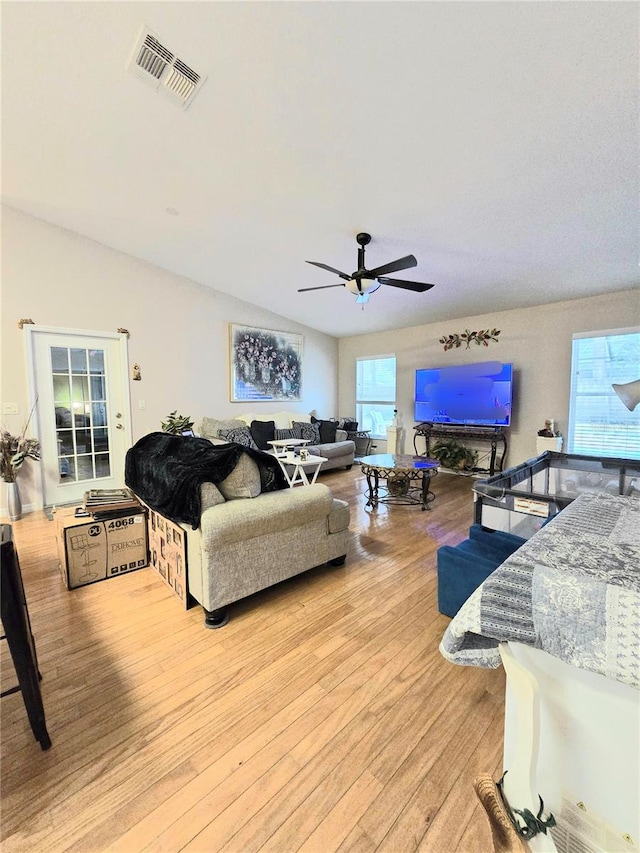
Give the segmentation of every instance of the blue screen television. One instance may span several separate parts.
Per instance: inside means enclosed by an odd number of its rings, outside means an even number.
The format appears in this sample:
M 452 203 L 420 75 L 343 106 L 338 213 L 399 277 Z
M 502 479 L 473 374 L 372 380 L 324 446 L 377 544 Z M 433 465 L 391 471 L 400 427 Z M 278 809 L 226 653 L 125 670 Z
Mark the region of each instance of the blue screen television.
M 415 383 L 415 422 L 472 426 L 509 426 L 511 421 L 512 399 L 512 365 L 493 361 L 466 365 L 416 370 Z

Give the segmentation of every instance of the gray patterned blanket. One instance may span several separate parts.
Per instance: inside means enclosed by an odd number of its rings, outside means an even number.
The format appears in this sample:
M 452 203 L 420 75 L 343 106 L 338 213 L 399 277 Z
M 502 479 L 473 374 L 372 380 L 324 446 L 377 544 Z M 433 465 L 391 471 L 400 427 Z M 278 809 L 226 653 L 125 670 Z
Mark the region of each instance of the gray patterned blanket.
M 637 496 L 613 496 L 605 494 L 582 494 L 511 556 L 473 593 L 449 625 L 440 644 L 440 651 L 447 660 L 457 664 L 496 668 L 501 665 L 498 644 L 505 641 L 516 641 L 542 649 L 573 666 L 599 673 L 609 678 L 640 688 L 640 501 Z

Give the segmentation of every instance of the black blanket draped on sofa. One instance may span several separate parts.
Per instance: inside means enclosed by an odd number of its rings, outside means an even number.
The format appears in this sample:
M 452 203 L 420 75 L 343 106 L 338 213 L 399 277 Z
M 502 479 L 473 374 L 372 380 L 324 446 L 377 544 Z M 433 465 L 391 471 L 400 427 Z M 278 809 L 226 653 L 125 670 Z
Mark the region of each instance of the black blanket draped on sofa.
M 230 475 L 244 452 L 257 462 L 260 473 L 262 492 L 287 488 L 286 479 L 276 458 L 262 451 L 258 451 L 234 443 L 214 445 L 207 439 L 174 435 L 161 432 L 155 432 L 142 437 L 126 454 L 125 467 L 125 484 L 150 507 L 173 521 L 188 523 L 195 529 L 199 528 L 201 511 L 200 485 L 206 482 L 218 484 Z

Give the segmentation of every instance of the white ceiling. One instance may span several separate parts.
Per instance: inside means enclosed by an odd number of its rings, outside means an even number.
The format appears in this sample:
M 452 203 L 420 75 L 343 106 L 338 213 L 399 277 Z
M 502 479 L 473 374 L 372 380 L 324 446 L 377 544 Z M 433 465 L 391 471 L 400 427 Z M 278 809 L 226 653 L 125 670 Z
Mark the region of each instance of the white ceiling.
M 625 2 L 260 2 L 2 2 L 2 192 L 8 205 L 335 336 L 357 334 L 638 287 L 638 4 Z M 143 23 L 208 81 L 185 111 L 125 71 Z M 374 235 L 366 256 L 370 268 L 413 252 L 418 267 L 394 276 L 437 284 L 423 295 L 382 286 L 362 311 L 345 288 L 298 294 L 296 288 L 338 283 L 340 279 L 304 262 L 319 261 L 350 273 L 356 269 L 358 231 Z

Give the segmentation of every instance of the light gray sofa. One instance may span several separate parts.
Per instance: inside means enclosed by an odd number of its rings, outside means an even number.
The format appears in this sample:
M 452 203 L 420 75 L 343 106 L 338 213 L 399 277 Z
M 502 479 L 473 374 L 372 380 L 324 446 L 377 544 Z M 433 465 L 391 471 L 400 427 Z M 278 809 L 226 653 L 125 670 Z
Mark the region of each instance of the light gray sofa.
M 310 415 L 285 411 L 269 414 L 249 414 L 237 415 L 234 419 L 224 420 L 218 420 L 208 417 L 203 418 L 200 428 L 199 435 L 216 441 L 221 438 L 220 432 L 225 432 L 233 428 L 250 427 L 253 421 L 274 421 L 276 429 L 281 430 L 292 429 L 293 423 L 300 422 L 307 424 L 311 423 Z M 354 462 L 356 446 L 354 442 L 348 439 L 346 431 L 339 429 L 336 432 L 336 438 L 335 442 L 315 443 L 308 444 L 307 448 L 311 454 L 323 457 L 328 460 L 320 468 L 320 474 L 326 471 L 343 467 L 350 470 Z M 230 440 L 223 436 L 223 440 Z
M 201 500 L 200 527 L 194 530 L 190 524 L 181 524 L 186 549 L 187 583 L 189 595 L 204 608 L 205 625 L 210 628 L 220 628 L 228 622 L 227 605 L 326 562 L 336 566 L 343 565 L 347 552 L 350 514 L 347 502 L 334 499 L 329 488 L 322 484 L 262 492 L 259 465 L 247 454 L 243 454 L 232 473 L 217 485 L 206 481 L 200 488 Z

